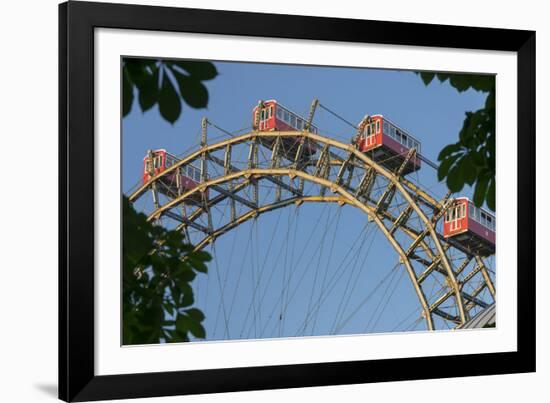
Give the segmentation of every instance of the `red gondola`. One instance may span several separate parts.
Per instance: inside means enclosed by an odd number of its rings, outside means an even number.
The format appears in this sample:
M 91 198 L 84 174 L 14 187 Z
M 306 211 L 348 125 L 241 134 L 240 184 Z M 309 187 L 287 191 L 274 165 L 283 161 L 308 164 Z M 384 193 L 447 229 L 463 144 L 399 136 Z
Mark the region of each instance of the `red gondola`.
M 262 108 L 256 106 L 253 110 L 253 126 L 254 130 L 265 131 L 301 131 L 305 130 L 307 124 L 306 120 L 282 105 L 275 100 L 269 100 L 262 103 Z M 298 146 L 301 140 L 301 137 L 287 137 L 282 139 L 281 153 L 289 160 L 294 160 Z M 310 158 L 317 150 L 316 144 L 306 139 L 302 153 L 302 158 Z M 275 141 L 273 138 L 260 138 L 260 142 L 268 148 L 273 149 Z M 318 131 L 317 126 L 311 125 L 308 131 L 316 134 Z M 258 120 L 258 113 L 261 113 Z M 257 121 L 259 126 L 257 127 Z
M 386 118 L 381 115 L 372 115 L 370 123 L 366 123 L 362 132 L 356 141 L 356 145 L 361 152 L 367 153 L 374 161 L 391 170 L 394 170 L 400 167 L 410 149 L 415 147 L 416 153 L 405 167 L 402 173 L 404 175 L 416 171 L 420 169 L 420 159 L 419 157 L 421 145 L 420 141 L 394 124 Z
M 175 197 L 197 187 L 201 181 L 201 176 L 200 169 L 190 164 L 182 166 L 161 178 L 157 187 L 157 191 L 171 198 Z M 153 177 L 163 172 L 177 163 L 180 159 L 169 153 L 164 149 L 159 149 L 151 152 L 152 158 L 146 155 L 143 160 L 143 173 L 142 180 L 145 185 L 148 181 Z M 197 204 L 202 202 L 202 197 L 201 193 L 194 193 L 191 197 L 185 200 L 191 204 Z M 206 190 L 206 196 L 208 196 L 208 190 Z
M 496 220 L 494 215 L 481 208 L 477 208 L 467 197 L 456 198 L 455 203 L 446 212 L 444 220 L 444 237 L 454 239 L 473 253 L 478 253 L 481 255 L 490 255 L 495 253 L 495 240 Z

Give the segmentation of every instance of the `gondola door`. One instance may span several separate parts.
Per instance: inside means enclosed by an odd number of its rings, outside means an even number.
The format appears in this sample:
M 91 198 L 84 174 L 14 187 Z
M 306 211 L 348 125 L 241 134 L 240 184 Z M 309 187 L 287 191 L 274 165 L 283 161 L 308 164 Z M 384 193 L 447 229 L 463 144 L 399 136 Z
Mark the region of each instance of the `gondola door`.
M 455 205 L 450 209 L 449 216 L 449 230 L 452 234 L 461 230 L 463 226 L 463 218 L 465 217 L 466 203 L 460 203 Z

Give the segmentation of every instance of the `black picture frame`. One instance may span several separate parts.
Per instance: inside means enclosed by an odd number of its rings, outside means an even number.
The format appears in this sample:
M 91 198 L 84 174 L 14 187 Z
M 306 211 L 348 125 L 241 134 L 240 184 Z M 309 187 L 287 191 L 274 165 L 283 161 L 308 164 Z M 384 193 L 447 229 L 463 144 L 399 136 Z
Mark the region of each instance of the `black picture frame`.
M 79 2 L 59 4 L 59 302 L 59 398 L 68 401 L 81 401 L 329 385 L 528 372 L 535 371 L 535 32 L 515 30 L 297 16 L 134 5 Z M 517 102 L 522 124 L 518 126 L 518 227 L 517 296 L 518 350 L 514 352 L 291 365 L 98 376 L 94 372 L 94 28 L 109 28 L 299 39 L 507 51 L 517 52 L 518 83 Z

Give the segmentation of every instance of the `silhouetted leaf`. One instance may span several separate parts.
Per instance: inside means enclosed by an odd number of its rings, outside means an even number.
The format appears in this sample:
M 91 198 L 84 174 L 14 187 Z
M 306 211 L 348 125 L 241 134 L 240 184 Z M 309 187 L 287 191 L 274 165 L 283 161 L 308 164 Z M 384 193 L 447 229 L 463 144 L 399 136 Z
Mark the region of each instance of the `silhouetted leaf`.
M 438 170 L 438 180 L 441 181 L 446 177 L 451 167 L 461 155 L 462 154 L 456 154 L 446 157 L 440 164 Z
M 478 167 L 483 167 L 486 163 L 482 152 L 474 150 L 474 151 L 471 152 L 470 155 L 472 158 L 473 163 Z
M 139 90 L 139 100 L 140 106 L 143 112 L 147 111 L 151 108 L 157 103 L 159 96 L 158 82 L 159 78 L 158 73 L 158 69 L 155 69 L 155 71 L 143 81 L 142 85 Z
M 477 175 L 477 169 L 473 161 L 473 160 L 469 154 L 467 154 L 461 159 L 460 164 L 460 170 L 461 176 L 463 181 L 469 185 L 471 185 L 475 182 Z
M 199 310 L 195 308 L 190 308 L 192 309 L 185 310 L 185 311 L 189 316 L 195 320 L 200 322 L 204 320 L 205 318 L 204 314 Z
M 194 302 L 194 297 L 193 293 L 185 293 L 181 299 L 180 300 L 180 304 L 178 304 L 182 307 L 186 307 L 191 306 Z
M 463 187 L 465 182 L 461 174 L 461 167 L 457 164 L 452 167 L 447 176 L 447 185 L 450 191 L 454 193 L 459 192 Z
M 462 146 L 458 143 L 454 143 L 456 144 L 452 144 L 448 145 L 441 150 L 438 157 L 438 160 L 441 161 L 448 155 L 461 150 Z
M 207 106 L 208 100 L 208 92 L 206 88 L 200 81 L 190 77 L 179 74 L 176 75 L 176 80 L 178 84 L 180 93 L 182 97 L 186 102 L 186 103 L 195 108 L 202 108 Z
M 198 322 L 194 320 L 189 320 L 188 323 L 188 328 L 191 333 L 197 338 L 199 338 L 203 339 L 206 337 L 206 333 L 204 327 Z
M 181 333 L 186 334 L 189 330 L 189 323 L 191 322 L 188 316 L 179 314 L 178 315 L 176 319 L 176 330 Z
M 131 83 L 126 74 L 124 74 L 122 79 L 123 83 L 122 93 L 123 103 L 123 116 L 126 116 L 130 111 L 134 100 L 133 87 Z
M 466 75 L 456 74 L 454 74 L 449 77 L 449 81 L 452 86 L 456 88 L 459 92 L 461 92 L 465 91 L 470 88 L 471 84 L 471 82 L 470 78 Z
M 487 192 L 486 200 L 488 208 L 494 211 L 496 210 L 496 182 L 494 178 L 493 178 Z
M 429 85 L 432 81 L 435 76 L 435 73 L 427 72 L 421 72 L 419 73 L 421 77 L 421 78 L 425 85 Z
M 164 119 L 173 124 L 179 117 L 181 112 L 181 102 L 178 95 L 175 90 L 171 82 L 166 74 L 164 74 L 163 79 L 162 85 L 159 96 L 159 110 Z
M 488 186 L 490 178 L 486 175 L 484 175 L 479 178 L 478 179 L 475 188 L 473 199 L 474 203 L 477 207 L 481 207 L 486 197 L 487 191 Z
M 165 303 L 164 305 L 164 309 L 171 315 L 175 314 L 174 313 L 174 304 L 170 303 Z M 164 325 L 169 325 L 171 324 L 164 323 Z
M 194 258 L 196 257 L 192 257 L 188 259 L 190 263 L 193 267 L 196 270 L 200 272 L 205 273 L 207 272 L 207 266 L 201 260 Z

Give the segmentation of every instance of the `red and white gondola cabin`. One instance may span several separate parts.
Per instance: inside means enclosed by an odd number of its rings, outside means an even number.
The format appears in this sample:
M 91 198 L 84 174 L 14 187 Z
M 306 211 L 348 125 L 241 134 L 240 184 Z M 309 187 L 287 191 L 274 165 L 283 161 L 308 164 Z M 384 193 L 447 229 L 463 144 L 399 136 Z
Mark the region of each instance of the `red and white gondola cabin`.
M 358 149 L 362 152 L 367 153 L 374 161 L 391 170 L 394 170 L 400 167 L 410 149 L 414 147 L 416 150 L 416 154 L 410 161 L 404 169 L 402 173 L 404 175 L 419 170 L 421 166 L 419 155 L 421 151 L 421 142 L 393 123 L 382 115 L 373 115 L 371 123 L 365 125 L 364 129 L 357 142 Z
M 307 120 L 298 115 L 274 100 L 263 101 L 263 108 L 256 106 L 253 110 L 253 126 L 254 130 L 265 131 L 304 131 L 307 125 Z M 293 160 L 300 140 L 300 137 L 286 137 L 282 139 L 282 152 L 285 157 Z M 316 144 L 306 139 L 302 153 L 303 158 L 310 158 L 317 150 Z M 273 149 L 275 141 L 273 138 L 260 138 L 260 142 L 268 148 Z M 319 129 L 312 124 L 309 129 L 309 132 L 317 134 Z M 258 121 L 259 127 L 255 127 Z M 257 114 L 260 113 L 259 120 Z
M 191 190 L 198 186 L 201 181 L 201 176 L 200 169 L 190 164 L 186 164 L 159 179 L 160 186 L 157 186 L 157 191 L 167 196 L 172 198 Z M 169 153 L 164 149 L 152 150 L 152 159 L 147 154 L 143 160 L 143 171 L 142 180 L 145 185 L 148 181 L 153 177 L 158 175 L 171 167 L 179 161 L 175 156 Z M 196 193 L 189 198 L 185 200 L 191 204 L 196 204 L 202 202 L 202 194 Z
M 456 198 L 454 205 L 446 211 L 444 219 L 444 238 L 451 238 L 455 240 L 472 252 L 482 255 L 490 255 L 495 253 L 495 239 L 496 221 L 495 216 L 484 209 L 476 207 L 467 197 Z

